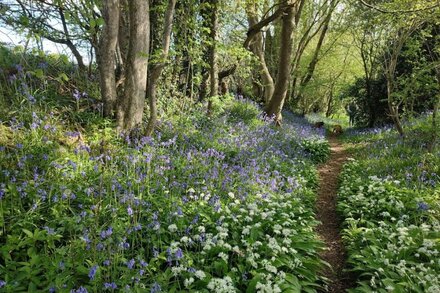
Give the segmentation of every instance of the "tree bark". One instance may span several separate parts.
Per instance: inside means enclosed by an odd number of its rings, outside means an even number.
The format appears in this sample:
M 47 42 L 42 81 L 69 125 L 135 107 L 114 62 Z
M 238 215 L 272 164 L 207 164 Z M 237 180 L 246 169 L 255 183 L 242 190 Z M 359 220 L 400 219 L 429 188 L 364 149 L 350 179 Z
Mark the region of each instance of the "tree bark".
M 210 68 L 209 73 L 210 71 L 210 97 L 208 101 L 208 106 L 207 111 L 208 117 L 212 112 L 212 98 L 218 95 L 218 76 L 217 53 L 217 46 L 216 41 L 217 43 L 218 23 L 218 0 L 212 0 L 211 3 L 212 10 L 211 11 L 211 25 L 210 38 L 211 42 L 209 52 Z
M 387 98 L 390 115 L 398 132 L 401 137 L 405 136 L 404 130 L 400 120 L 399 112 L 399 108 L 401 101 L 397 103 L 393 100 L 393 96 L 395 89 L 396 85 L 395 78 L 395 73 L 397 65 L 398 58 L 403 47 L 403 46 L 408 38 L 417 27 L 413 24 L 406 29 L 401 28 L 396 32 L 396 36 L 390 52 L 387 53 L 386 59 L 384 63 L 385 75 L 387 83 Z
M 125 66 L 125 73 L 126 77 L 124 91 L 121 102 L 118 106 L 117 121 L 119 131 L 132 131 L 142 123 L 145 98 L 148 59 L 147 55 L 149 51 L 150 28 L 149 13 L 149 0 L 132 0 L 128 1 L 129 19 L 129 27 L 130 41 L 128 49 L 127 60 Z
M 104 117 L 112 117 L 114 114 L 116 104 L 117 96 L 115 74 L 115 67 L 116 47 L 118 39 L 119 17 L 119 0 L 109 0 L 104 2 L 103 15 L 105 22 L 102 33 L 99 48 L 98 62 L 99 66 L 100 80 L 101 95 L 104 105 Z
M 165 67 L 168 56 L 171 38 L 173 20 L 176 0 L 169 0 L 167 10 L 165 15 L 165 19 L 164 26 L 161 58 L 161 62 L 153 64 L 152 68 L 149 75 L 148 84 L 147 94 L 149 102 L 150 115 L 147 127 L 146 135 L 151 136 L 154 130 L 157 120 L 157 105 L 156 90 L 157 82 L 164 67 Z
M 265 104 L 268 104 L 273 94 L 274 90 L 274 82 L 272 77 L 270 73 L 265 60 L 264 43 L 263 35 L 261 31 L 258 31 L 254 36 L 252 41 L 249 43 L 249 47 L 252 53 L 258 58 L 259 62 L 259 74 L 261 78 L 263 85 L 263 95 Z M 246 12 L 248 17 L 248 21 L 250 28 L 255 27 L 258 22 L 258 18 L 255 3 L 250 3 L 247 7 Z
M 295 5 L 294 1 L 289 0 L 285 1 L 280 1 L 280 7 L 271 15 L 265 18 L 254 25 L 250 27 L 247 33 L 247 37 L 244 43 L 244 47 L 247 48 L 252 40 L 256 34 L 260 33 L 263 28 L 271 23 L 277 19 L 281 17 L 285 17 L 285 14 L 289 12 L 287 11 L 290 9 Z
M 291 65 L 291 59 L 293 43 L 293 39 L 292 36 L 295 24 L 295 7 L 291 5 L 293 1 L 286 1 L 286 7 L 285 14 L 282 19 L 281 42 L 279 57 L 278 72 L 273 96 L 272 97 L 265 110 L 266 114 L 271 117 L 274 116 L 277 125 L 281 125 L 281 119 L 282 121 L 281 112 L 283 107 L 287 92 L 289 81 Z
M 375 108 L 375 101 L 372 95 L 372 74 L 371 72 L 373 67 L 371 63 L 370 66 L 370 70 L 369 70 L 367 61 L 367 57 L 365 53 L 365 44 L 363 40 L 361 41 L 360 50 L 361 56 L 365 77 L 365 85 L 366 95 L 368 102 L 368 107 L 370 112 L 369 119 L 368 127 L 373 127 L 376 121 Z

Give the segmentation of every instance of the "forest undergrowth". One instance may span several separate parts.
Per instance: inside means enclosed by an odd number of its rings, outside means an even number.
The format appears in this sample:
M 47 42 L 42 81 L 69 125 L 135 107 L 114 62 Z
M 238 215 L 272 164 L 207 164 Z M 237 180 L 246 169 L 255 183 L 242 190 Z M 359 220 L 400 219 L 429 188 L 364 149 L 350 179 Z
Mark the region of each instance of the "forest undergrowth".
M 338 210 L 344 218 L 342 235 L 348 251 L 349 257 L 348 261 L 358 278 L 358 287 L 349 292 L 440 292 L 440 286 L 440 221 L 440 150 L 438 146 L 432 151 L 428 151 L 427 144 L 431 136 L 431 114 L 408 121 L 405 126 L 409 134 L 404 139 L 398 135 L 392 127 L 384 127 L 372 129 L 351 131 L 344 140 L 350 145 L 351 160 L 344 167 L 340 181 Z
M 100 292 L 104 291 L 151 292 L 196 291 L 211 292 L 296 292 L 303 291 L 314 292 L 323 286 L 319 272 L 323 264 L 318 255 L 323 246 L 315 234 L 314 202 L 317 184 L 316 163 L 324 161 L 328 155 L 328 145 L 322 130 L 313 129 L 304 119 L 286 117 L 284 128 L 278 129 L 261 115 L 255 104 L 228 96 L 216 99 L 212 116 L 207 117 L 199 104 L 188 115 L 162 120 L 154 137 L 117 135 L 108 120 L 99 117 L 99 108 L 90 107 L 91 94 L 76 90 L 67 95 L 51 92 L 54 81 L 36 75 L 39 71 L 18 64 L 16 74 L 3 76 L 2 93 L 3 116 L 0 126 L 0 290 L 6 292 Z M 46 85 L 46 91 L 41 90 L 40 83 Z M 41 71 L 50 70 L 41 65 Z
M 75 67 L 60 56 L 33 58 L 19 64 L 17 56 L 3 62 L 0 79 L 0 292 L 175 292 L 179 291 L 218 292 L 323 292 L 330 281 L 320 274 L 328 265 L 320 257 L 325 246 L 316 233 L 317 164 L 325 162 L 331 153 L 324 129 L 313 128 L 310 123 L 322 119 L 316 115 L 309 116 L 309 120 L 284 112 L 283 128 L 275 127 L 254 102 L 228 95 L 212 98 L 212 116 L 206 116 L 206 103 L 169 103 L 153 136 L 117 134 L 113 121 L 103 118 L 96 77 L 83 78 L 75 75 Z M 438 147 L 429 152 L 425 144 L 431 134 L 429 116 L 413 120 L 404 125 L 409 133 L 404 141 L 390 128 L 348 131 L 343 140 L 349 147 L 350 158 L 341 175 L 337 209 L 343 219 L 342 236 L 348 255 L 348 268 L 357 279 L 357 286 L 350 292 L 438 292 L 440 269 L 438 258 L 440 247 L 439 204 L 440 152 Z M 325 120 L 327 124 L 337 124 L 342 121 Z

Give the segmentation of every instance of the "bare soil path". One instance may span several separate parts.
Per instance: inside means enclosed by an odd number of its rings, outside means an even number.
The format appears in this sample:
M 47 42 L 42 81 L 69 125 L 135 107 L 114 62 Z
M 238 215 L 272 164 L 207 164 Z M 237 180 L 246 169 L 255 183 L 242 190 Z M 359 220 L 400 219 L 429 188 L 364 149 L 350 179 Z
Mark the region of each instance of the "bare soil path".
M 329 160 L 318 168 L 319 176 L 319 185 L 318 198 L 316 204 L 317 219 L 322 223 L 317 228 L 317 232 L 322 240 L 324 241 L 327 247 L 325 251 L 321 254 L 322 259 L 330 264 L 332 268 L 323 270 L 323 275 L 329 279 L 328 292 L 344 292 L 348 289 L 353 287 L 354 283 L 352 279 L 344 270 L 346 265 L 346 253 L 340 235 L 340 227 L 341 221 L 336 211 L 336 198 L 338 186 L 338 177 L 344 163 L 348 158 L 343 146 L 336 137 L 330 137 L 329 139 L 331 150 L 331 155 Z

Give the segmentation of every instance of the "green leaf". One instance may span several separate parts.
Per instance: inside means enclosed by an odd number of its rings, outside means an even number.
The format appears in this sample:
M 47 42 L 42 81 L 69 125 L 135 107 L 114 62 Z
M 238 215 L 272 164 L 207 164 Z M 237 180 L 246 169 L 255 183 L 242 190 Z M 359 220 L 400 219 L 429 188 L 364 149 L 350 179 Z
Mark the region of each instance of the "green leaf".
M 294 275 L 287 273 L 289 274 L 286 274 L 285 280 L 293 287 L 297 289 L 299 291 L 301 290 L 301 286 L 297 277 Z
M 23 228 L 22 230 L 28 237 L 33 238 L 33 233 L 32 232 L 28 230 Z
M 44 77 L 44 73 L 42 69 L 37 69 L 34 71 L 34 75 L 38 78 L 40 78 L 40 79 Z
M 249 283 L 248 287 L 246 291 L 246 293 L 251 293 L 256 292 L 256 286 L 258 282 L 262 279 L 261 275 L 257 274 L 257 275 L 253 277 L 251 281 Z
M 103 26 L 105 23 L 104 19 L 101 17 L 97 19 L 96 20 L 96 25 L 99 26 Z

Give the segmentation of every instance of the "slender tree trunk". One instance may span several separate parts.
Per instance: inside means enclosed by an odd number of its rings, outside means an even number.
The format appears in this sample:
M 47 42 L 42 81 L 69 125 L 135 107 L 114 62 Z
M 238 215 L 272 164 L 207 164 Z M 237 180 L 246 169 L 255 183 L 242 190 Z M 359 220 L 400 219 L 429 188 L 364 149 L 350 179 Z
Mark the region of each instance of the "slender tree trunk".
M 282 19 L 281 42 L 279 57 L 278 72 L 273 96 L 272 97 L 265 110 L 268 116 L 274 116 L 277 125 L 281 125 L 281 119 L 282 121 L 281 112 L 283 107 L 287 92 L 289 82 L 291 67 L 291 61 L 293 42 L 292 36 L 295 24 L 295 8 L 292 4 L 292 1 L 287 1 L 286 5 L 290 5 L 285 12 Z
M 396 104 L 393 99 L 393 95 L 395 88 L 395 82 L 394 77 L 395 71 L 397 64 L 397 60 L 400 50 L 399 48 L 394 47 L 392 52 L 391 52 L 389 60 L 385 62 L 386 70 L 385 74 L 387 83 L 387 99 L 389 112 L 391 117 L 398 132 L 401 137 L 404 137 L 404 131 L 400 120 L 399 113 L 399 104 Z M 403 46 L 403 41 L 402 44 Z
M 150 33 L 149 8 L 149 1 L 145 0 L 128 0 L 130 41 L 128 49 L 126 68 L 125 72 L 126 76 L 124 91 L 121 102 L 118 106 L 117 120 L 119 131 L 132 131 L 142 123 L 145 98 L 148 58 Z
M 326 117 L 330 117 L 331 114 L 333 109 L 332 109 L 334 94 L 334 83 L 332 83 L 331 86 L 329 94 L 329 98 L 327 103 L 326 116 Z
M 390 115 L 398 132 L 401 137 L 404 137 L 405 135 L 400 119 L 399 114 L 399 108 L 400 102 L 395 103 L 393 96 L 396 84 L 395 81 L 395 73 L 397 65 L 398 58 L 406 40 L 410 36 L 413 27 L 407 30 L 401 29 L 398 31 L 390 52 L 388 52 L 387 61 L 386 59 L 384 63 L 385 69 L 385 75 L 387 83 L 387 98 Z
M 321 49 L 327 32 L 329 27 L 329 23 L 331 19 L 331 13 L 330 11 L 327 17 L 326 17 L 324 26 L 319 37 L 319 39 L 315 50 L 311 61 L 308 66 L 306 75 L 302 78 L 301 83 L 301 88 L 304 88 L 309 82 L 312 78 L 317 64 L 319 60 L 319 54 Z
M 211 11 L 211 25 L 210 38 L 211 40 L 210 51 L 210 97 L 208 101 L 207 115 L 211 115 L 212 111 L 212 98 L 218 95 L 218 77 L 217 50 L 217 46 L 216 41 L 217 43 L 218 23 L 218 0 L 212 0 L 211 3 L 212 10 Z
M 372 88 L 371 81 L 372 75 L 369 70 L 367 62 L 367 58 L 364 52 L 364 44 L 361 44 L 360 50 L 363 67 L 365 76 L 365 85 L 366 95 L 368 102 L 369 114 L 369 118 L 368 127 L 373 127 L 376 121 L 375 108 L 375 102 L 373 99 L 371 88 Z
M 101 94 L 104 105 L 104 116 L 108 117 L 112 117 L 114 114 L 116 104 L 117 96 L 115 74 L 115 67 L 116 47 L 118 39 L 119 17 L 119 0 L 109 0 L 104 2 L 103 16 L 105 22 L 102 33 L 99 48 L 98 62 L 99 64 L 100 82 Z
M 432 125 L 431 136 L 431 140 L 428 145 L 428 150 L 429 152 L 433 152 L 435 148 L 437 141 L 438 137 L 437 132 L 438 132 L 437 117 L 439 109 L 440 103 L 440 94 L 437 94 L 437 95 L 433 103 Z M 437 80 L 440 87 L 440 69 L 437 69 Z
M 324 40 L 328 30 L 332 15 L 338 1 L 339 0 L 333 0 L 330 4 L 327 14 L 324 20 L 322 29 L 312 59 L 309 64 L 305 76 L 301 80 L 299 88 L 300 96 L 303 88 L 304 89 L 308 84 L 313 77 L 316 66 L 319 60 L 319 54 L 321 50 Z
M 274 82 L 272 77 L 266 64 L 265 57 L 263 36 L 262 32 L 257 32 L 249 46 L 250 50 L 255 54 L 259 61 L 259 74 L 261 78 L 263 85 L 263 96 L 266 105 L 270 100 L 274 91 Z M 255 26 L 258 22 L 258 18 L 255 3 L 250 3 L 247 7 L 246 11 L 248 16 L 248 22 L 250 28 Z
M 149 102 L 150 116 L 146 132 L 147 136 L 151 136 L 154 130 L 156 124 L 157 118 L 156 85 L 161 73 L 166 64 L 166 61 L 168 57 L 169 50 L 172 30 L 172 26 L 176 1 L 177 0 L 169 0 L 168 7 L 165 16 L 163 37 L 161 58 L 162 62 L 160 63 L 153 64 L 149 77 L 147 94 Z
M 391 117 L 398 132 L 401 137 L 404 137 L 405 134 L 400 120 L 398 106 L 399 105 L 395 105 L 392 97 L 394 90 L 394 78 L 388 72 L 387 75 L 387 86 L 388 106 L 390 114 Z
M 208 88 L 208 81 L 210 78 L 210 76 L 209 71 L 206 71 L 202 76 L 202 80 L 200 84 L 198 102 L 201 102 L 205 100 L 207 96 Z

